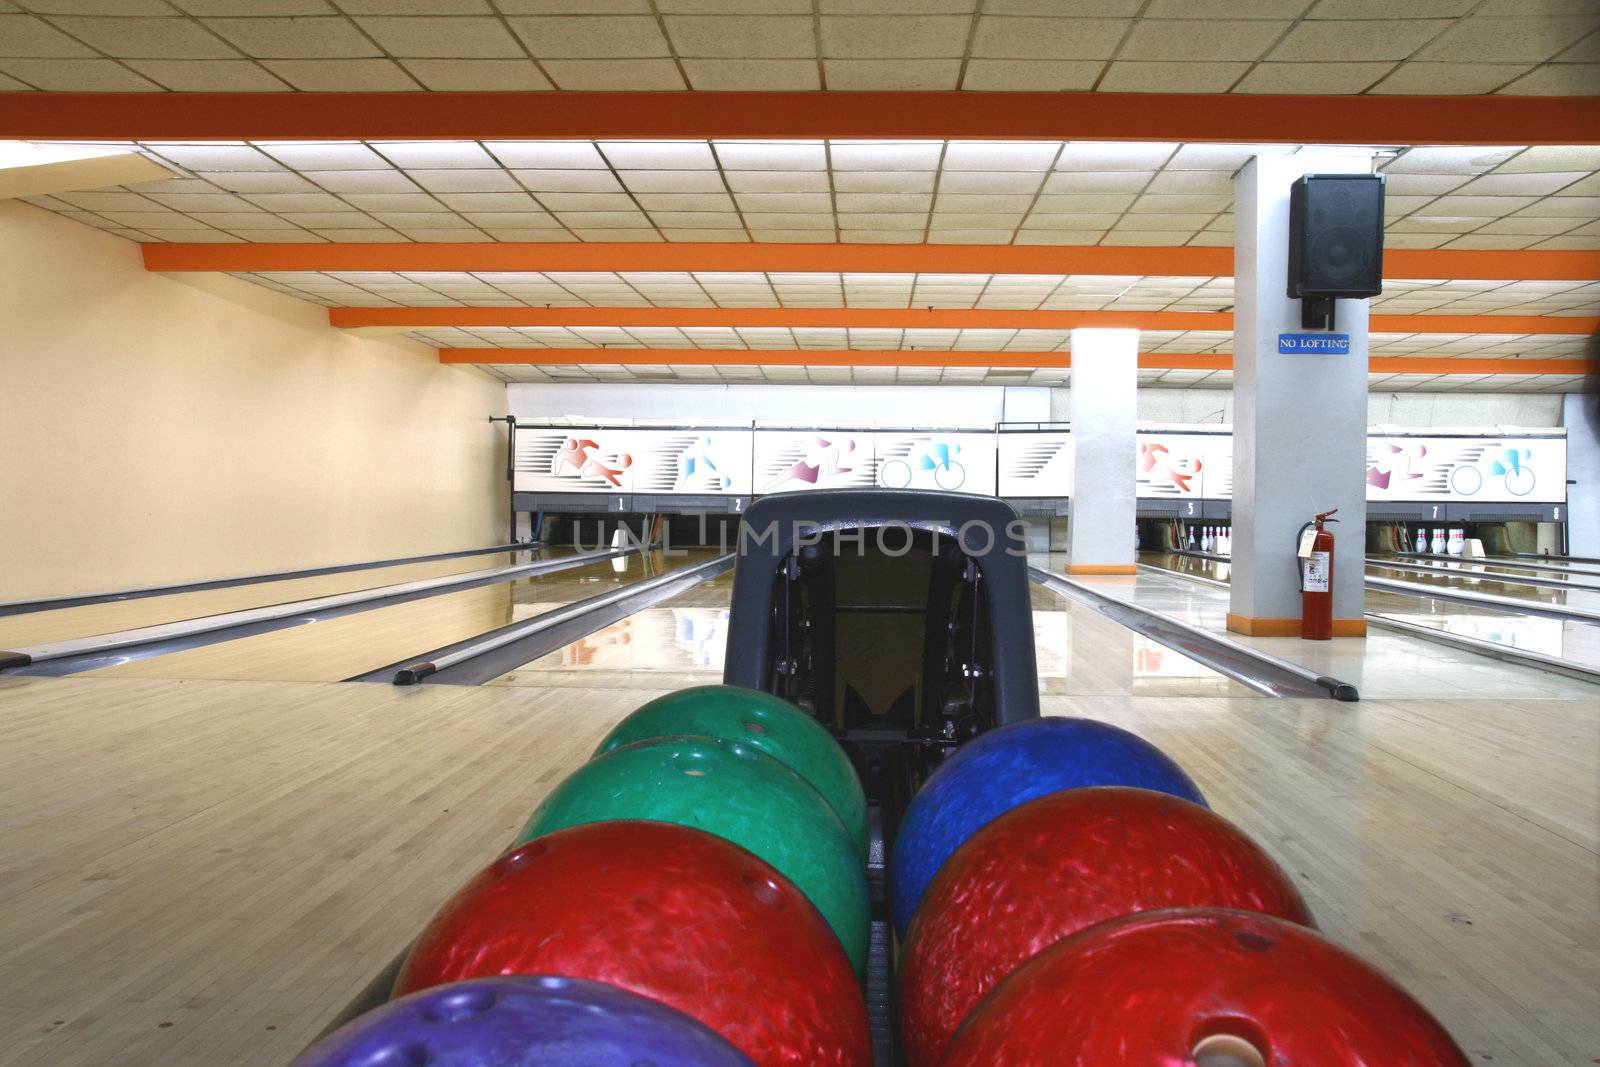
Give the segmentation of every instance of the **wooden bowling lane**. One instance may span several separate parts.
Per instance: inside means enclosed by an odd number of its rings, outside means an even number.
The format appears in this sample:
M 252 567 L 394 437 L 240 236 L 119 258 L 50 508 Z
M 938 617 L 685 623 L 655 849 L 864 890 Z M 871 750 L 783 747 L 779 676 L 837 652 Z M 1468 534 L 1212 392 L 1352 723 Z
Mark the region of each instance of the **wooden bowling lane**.
M 529 686 L 575 686 L 628 689 L 679 688 L 720 682 L 722 676 L 732 571 L 683 592 L 655 606 L 637 612 L 575 642 L 521 666 L 486 683 L 490 685 Z
M 1425 586 L 1456 591 L 1522 599 L 1547 605 L 1569 607 L 1591 612 L 1600 611 L 1600 588 L 1577 585 L 1565 589 L 1519 583 L 1515 576 L 1505 574 L 1482 576 L 1459 573 L 1428 574 L 1416 571 L 1368 564 L 1367 574 Z
M 1037 586 L 1031 586 L 1037 663 L 1041 694 L 1065 696 L 1113 695 L 1242 696 L 1254 694 L 1249 688 L 1192 659 L 1103 616 L 1085 605 L 1064 600 Z
M 549 574 L 444 594 L 322 621 L 143 659 L 87 673 L 88 677 L 141 677 L 300 681 L 339 681 L 508 624 L 555 607 L 704 558 L 701 554 L 670 558 L 655 552 L 628 556 Z
M 551 786 L 581 762 L 615 722 L 655 690 L 549 686 L 411 687 L 81 677 L 0 679 L 0 848 L 12 860 L 0 869 L 0 1025 L 0 1064 L 282 1067 L 418 930 L 445 896 L 501 849 Z M 1526 1067 L 1587 1062 L 1600 1042 L 1600 929 L 1593 906 L 1600 796 L 1600 742 L 1589 703 L 1572 700 L 1291 701 L 1245 698 L 1045 695 L 1045 711 L 1104 719 L 1137 731 L 1185 765 L 1218 811 L 1252 835 L 1294 875 L 1325 932 L 1389 972 L 1445 1022 L 1475 1061 Z
M 253 584 L 192 591 L 124 601 L 77 606 L 11 616 L 0 616 L 0 649 L 54 642 L 330 595 L 370 589 L 393 584 L 533 561 L 534 557 L 529 551 L 510 551 Z M 569 553 L 568 549 L 547 550 L 547 558 Z

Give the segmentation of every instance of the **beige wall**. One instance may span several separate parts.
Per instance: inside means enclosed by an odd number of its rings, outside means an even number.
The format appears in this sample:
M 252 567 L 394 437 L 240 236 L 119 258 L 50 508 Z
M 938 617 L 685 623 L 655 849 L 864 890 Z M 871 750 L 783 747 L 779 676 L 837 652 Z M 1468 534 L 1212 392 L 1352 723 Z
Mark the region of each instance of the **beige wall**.
M 0 200 L 0 601 L 485 546 L 506 537 L 503 432 L 485 419 L 505 412 L 504 386 L 472 367 L 439 365 L 433 350 L 407 341 L 351 337 L 327 327 L 325 310 L 224 276 L 163 276 L 144 272 L 137 245 L 22 204 Z

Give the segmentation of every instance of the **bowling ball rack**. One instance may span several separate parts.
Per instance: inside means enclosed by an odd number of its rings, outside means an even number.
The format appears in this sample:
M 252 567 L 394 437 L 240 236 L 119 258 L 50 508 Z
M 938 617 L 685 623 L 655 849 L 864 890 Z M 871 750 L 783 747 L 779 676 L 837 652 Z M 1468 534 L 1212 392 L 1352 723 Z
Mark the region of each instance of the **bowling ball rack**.
M 799 492 L 762 497 L 743 516 L 735 568 L 724 683 L 770 692 L 803 708 L 835 736 L 852 759 L 867 796 L 872 832 L 868 863 L 872 924 L 867 993 L 878 1066 L 898 1063 L 892 1021 L 891 939 L 886 875 L 887 859 L 902 815 L 922 782 L 954 748 L 994 727 L 1040 716 L 1025 537 L 1017 513 L 1001 500 L 955 493 L 867 489 Z
M 862 489 L 767 495 L 752 505 L 741 520 L 728 630 L 724 683 L 765 691 L 799 706 L 829 731 L 847 753 L 864 787 L 871 831 L 867 862 L 871 917 L 866 993 L 877 1067 L 893 1067 L 900 1062 L 893 1028 L 892 938 L 887 887 L 887 861 L 901 817 L 924 779 L 957 747 L 995 727 L 1037 718 L 1040 713 L 1025 538 L 1016 511 L 999 499 L 944 492 Z M 324 1036 L 387 1001 L 410 945 L 330 1021 Z

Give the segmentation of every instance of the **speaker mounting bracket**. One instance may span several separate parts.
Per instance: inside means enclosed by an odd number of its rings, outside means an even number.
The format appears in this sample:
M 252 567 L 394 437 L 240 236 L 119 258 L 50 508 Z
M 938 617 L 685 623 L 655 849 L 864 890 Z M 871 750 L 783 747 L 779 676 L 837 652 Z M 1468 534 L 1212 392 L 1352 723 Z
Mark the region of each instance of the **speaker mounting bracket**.
M 1301 328 L 1332 331 L 1335 327 L 1335 298 L 1328 296 L 1307 296 L 1301 299 Z

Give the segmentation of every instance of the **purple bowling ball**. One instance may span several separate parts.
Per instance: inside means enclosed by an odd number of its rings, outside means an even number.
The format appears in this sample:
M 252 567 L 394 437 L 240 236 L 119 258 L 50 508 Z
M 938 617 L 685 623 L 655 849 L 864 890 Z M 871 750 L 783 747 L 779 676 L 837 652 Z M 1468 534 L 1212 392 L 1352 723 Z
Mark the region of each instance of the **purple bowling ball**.
M 550 976 L 509 976 L 474 979 L 430 988 L 396 1000 L 355 1019 L 303 1053 L 290 1067 L 640 1067 L 753 1067 L 750 1060 L 706 1026 L 658 1002 L 601 983 Z

